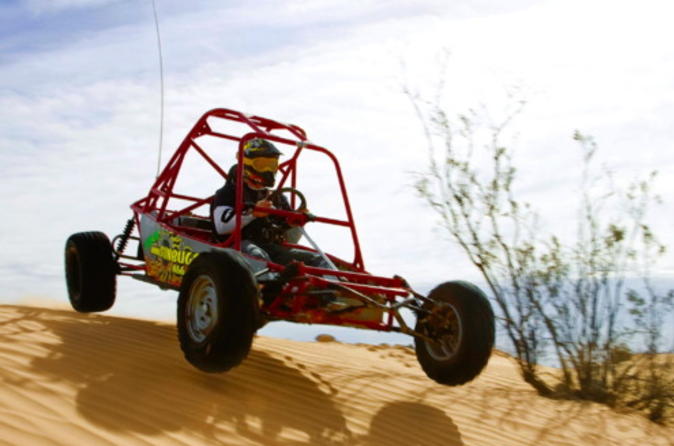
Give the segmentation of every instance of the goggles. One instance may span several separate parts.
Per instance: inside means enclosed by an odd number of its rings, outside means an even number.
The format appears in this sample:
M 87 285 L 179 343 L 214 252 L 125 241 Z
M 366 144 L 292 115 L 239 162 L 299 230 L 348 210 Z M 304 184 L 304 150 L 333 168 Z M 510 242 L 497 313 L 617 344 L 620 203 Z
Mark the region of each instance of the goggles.
M 262 157 L 250 158 L 244 157 L 243 161 L 244 165 L 251 167 L 254 170 L 258 172 L 276 172 L 278 169 L 278 158 L 274 157 Z

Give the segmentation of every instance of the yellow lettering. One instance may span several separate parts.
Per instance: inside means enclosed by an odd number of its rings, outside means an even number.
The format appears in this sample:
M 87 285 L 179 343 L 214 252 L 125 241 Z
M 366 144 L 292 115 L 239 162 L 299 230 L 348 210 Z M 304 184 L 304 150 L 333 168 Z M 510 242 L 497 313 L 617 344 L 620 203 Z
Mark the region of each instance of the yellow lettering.
M 150 249 L 151 254 L 167 262 L 175 264 L 175 274 L 184 275 L 185 268 L 183 266 L 189 265 L 200 253 L 195 252 L 194 253 L 190 247 L 185 247 L 181 250 L 183 241 L 180 237 L 171 237 L 171 240 L 173 248 L 166 246 L 160 246 L 156 244 L 152 245 Z
M 180 265 L 174 264 L 172 267 L 172 272 L 177 275 L 179 275 L 181 276 L 185 274 L 185 269 L 184 267 Z

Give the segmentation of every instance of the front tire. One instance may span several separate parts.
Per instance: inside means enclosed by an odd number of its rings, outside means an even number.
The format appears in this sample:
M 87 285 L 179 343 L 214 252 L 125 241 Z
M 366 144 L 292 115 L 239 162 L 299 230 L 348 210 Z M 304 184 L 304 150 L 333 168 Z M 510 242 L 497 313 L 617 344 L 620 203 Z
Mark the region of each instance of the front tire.
M 66 242 L 65 251 L 65 273 L 70 303 L 76 311 L 85 313 L 105 311 L 112 307 L 115 300 L 117 265 L 113 255 L 112 246 L 107 236 L 101 232 L 82 232 L 71 235 Z
M 200 254 L 191 264 L 183 279 L 178 300 L 177 320 L 180 345 L 186 359 L 197 368 L 208 373 L 224 372 L 240 364 L 249 353 L 255 332 L 259 323 L 258 296 L 256 281 L 242 257 L 236 252 L 214 252 Z
M 494 342 L 494 315 L 490 304 L 484 293 L 475 285 L 462 281 L 444 282 L 432 290 L 428 297 L 433 302 L 422 305 L 424 312 L 419 315 L 415 330 L 436 341 L 431 342 L 415 336 L 415 348 L 418 361 L 428 377 L 439 383 L 452 386 L 466 383 L 477 377 L 489 360 Z

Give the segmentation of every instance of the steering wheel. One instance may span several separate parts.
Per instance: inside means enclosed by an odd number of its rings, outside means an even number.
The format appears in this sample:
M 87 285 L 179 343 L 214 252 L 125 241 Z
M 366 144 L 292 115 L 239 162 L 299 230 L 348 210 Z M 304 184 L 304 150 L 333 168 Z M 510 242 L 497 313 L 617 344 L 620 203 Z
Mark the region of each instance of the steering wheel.
M 281 221 L 285 220 L 285 223 L 290 227 L 303 226 L 309 221 L 313 220 L 315 217 L 311 214 L 307 212 L 306 197 L 298 190 L 291 187 L 285 187 L 273 191 L 267 198 L 273 202 L 277 201 L 280 194 L 287 193 L 295 195 L 299 200 L 299 205 L 294 208 L 290 208 L 290 204 L 288 200 L 289 209 L 284 209 L 280 207 L 268 208 L 264 208 L 264 212 L 268 215 L 275 217 L 273 220 L 281 219 Z
M 291 187 L 284 187 L 274 191 L 271 195 L 272 199 L 277 196 L 280 196 L 285 193 L 289 193 L 295 196 L 299 199 L 299 205 L 294 209 L 289 209 L 294 212 L 305 212 L 307 208 L 307 202 L 306 198 L 303 193 L 296 189 Z M 290 200 L 287 202 L 290 203 Z

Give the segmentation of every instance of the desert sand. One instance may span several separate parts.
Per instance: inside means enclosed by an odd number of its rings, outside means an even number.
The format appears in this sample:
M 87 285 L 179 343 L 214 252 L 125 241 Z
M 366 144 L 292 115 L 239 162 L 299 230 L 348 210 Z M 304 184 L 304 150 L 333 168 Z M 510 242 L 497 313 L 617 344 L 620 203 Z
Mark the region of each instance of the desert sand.
M 411 349 L 400 346 L 349 345 L 336 342 L 303 342 L 257 337 L 251 354 L 243 364 L 226 374 L 205 374 L 191 367 L 183 358 L 176 339 L 176 328 L 169 323 L 96 315 L 82 315 L 69 310 L 30 306 L 0 306 L 0 445 L 363 445 L 380 446 L 529 445 L 674 445 L 674 429 L 655 425 L 637 414 L 618 413 L 598 404 L 541 399 L 521 380 L 511 359 L 496 351 L 482 375 L 469 384 L 455 388 L 438 385 L 424 376 Z

